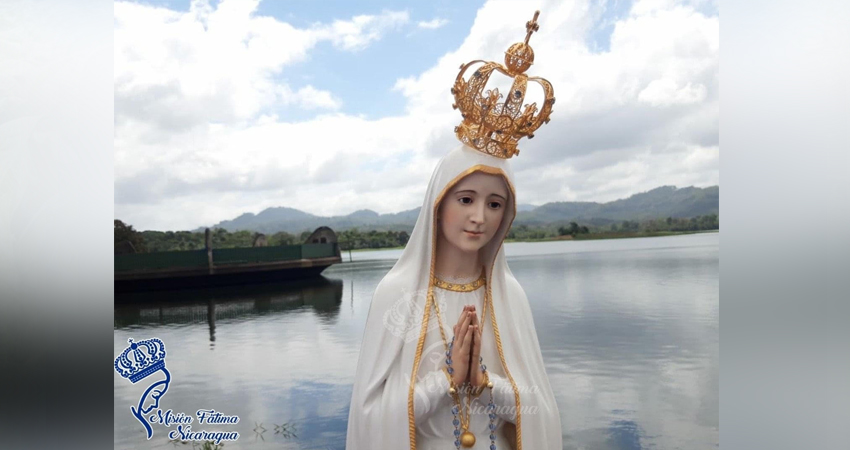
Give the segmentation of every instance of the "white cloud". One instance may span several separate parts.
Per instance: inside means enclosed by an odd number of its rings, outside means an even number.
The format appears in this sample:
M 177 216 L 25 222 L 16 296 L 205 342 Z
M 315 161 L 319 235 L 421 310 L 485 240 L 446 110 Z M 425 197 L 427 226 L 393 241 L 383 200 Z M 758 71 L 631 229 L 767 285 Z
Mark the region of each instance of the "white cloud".
M 405 11 L 399 12 L 385 11 L 379 16 L 362 15 L 356 16 L 349 21 L 336 20 L 330 26 L 320 27 L 315 30 L 320 36 L 329 38 L 338 48 L 355 51 L 364 49 L 370 44 L 381 38 L 389 30 L 396 29 L 409 21 L 409 14 Z
M 224 0 L 214 8 L 206 1 L 195 0 L 186 13 L 127 2 L 115 2 L 115 83 L 116 123 L 119 127 L 129 122 L 140 122 L 149 127 L 151 134 L 162 130 L 164 135 L 212 123 L 242 123 L 275 106 L 295 104 L 311 109 L 324 108 L 336 111 L 342 104 L 333 94 L 313 86 L 307 86 L 294 90 L 280 78 L 285 67 L 303 60 L 318 42 L 327 41 L 345 51 L 361 50 L 381 37 L 388 31 L 407 21 L 407 13 L 386 11 L 376 16 L 357 16 L 347 21 L 339 20 L 327 25 L 318 24 L 311 28 L 299 29 L 270 17 L 256 16 L 257 1 Z
M 707 92 L 706 87 L 701 84 L 693 85 L 690 81 L 684 87 L 679 87 L 674 80 L 668 79 L 657 79 L 650 82 L 649 85 L 638 94 L 638 100 L 649 104 L 653 106 L 662 106 L 681 105 L 698 103 L 705 99 Z
M 442 27 L 447 24 L 448 24 L 448 20 L 443 18 L 437 18 L 433 19 L 429 21 L 419 21 L 417 24 L 418 27 L 424 29 L 437 29 Z
M 529 19 L 534 10 L 541 9 L 540 30 L 530 38 L 537 58 L 528 74 L 542 76 L 553 83 L 557 100 L 549 125 L 544 125 L 533 140 L 521 141 L 522 154 L 513 161 L 522 202 L 537 204 L 555 200 L 609 201 L 666 184 L 705 186 L 720 183 L 717 165 L 719 106 L 718 64 L 719 60 L 719 18 L 707 17 L 681 2 L 636 3 L 626 18 L 615 22 L 608 52 L 592 53 L 585 42 L 596 12 L 594 3 L 532 1 L 527 6 Z M 435 66 L 417 76 L 397 80 L 395 89 L 407 97 L 410 113 L 443 117 L 451 85 L 460 63 L 480 58 L 496 60 L 511 43 L 524 39 L 524 21 L 517 19 L 516 5 L 509 1 L 490 1 L 480 9 L 469 35 L 458 49 L 443 56 Z M 717 148 L 710 156 L 716 163 L 694 173 L 685 163 L 692 147 Z M 459 121 L 456 113 L 436 130 L 435 142 L 452 142 L 452 125 Z M 590 155 L 605 164 L 579 171 L 581 162 Z M 432 148 L 435 155 L 446 151 L 442 148 Z M 547 178 L 546 173 L 563 174 Z M 595 157 L 614 154 L 615 158 Z
M 278 93 L 284 98 L 287 103 L 297 104 L 303 108 L 309 110 L 320 109 L 337 110 L 341 108 L 342 104 L 341 100 L 336 97 L 330 92 L 316 89 L 312 85 L 308 85 L 293 93 L 287 86 L 281 86 Z
M 666 184 L 706 186 L 719 183 L 718 17 L 706 17 L 691 4 L 676 2 L 636 2 L 628 16 L 615 22 L 608 52 L 594 53 L 588 45 L 588 33 L 600 19 L 601 7 L 593 2 L 530 1 L 521 12 L 512 1 L 488 1 L 479 11 L 468 35 L 457 49 L 442 56 L 428 71 L 396 81 L 395 90 L 407 100 L 404 115 L 374 120 L 346 115 L 340 98 L 316 85 L 293 87 L 282 80 L 287 66 L 306 59 L 318 41 L 327 41 L 340 51 L 358 51 L 409 22 L 408 12 L 388 12 L 299 29 L 271 18 L 255 16 L 256 3 L 225 0 L 213 9 L 205 2 L 194 2 L 189 14 L 126 3 L 116 3 L 115 78 L 116 124 L 116 216 L 140 229 L 184 229 L 213 223 L 273 206 L 288 206 L 323 215 L 346 214 L 363 207 L 390 213 L 419 206 L 436 159 L 458 143 L 451 130 L 460 120 L 449 91 L 460 63 L 476 59 L 498 60 L 509 45 L 525 38 L 524 23 L 540 8 L 540 30 L 530 39 L 538 60 L 528 72 L 551 80 L 557 99 L 551 123 L 520 144 L 522 154 L 513 160 L 520 202 L 537 204 L 559 200 L 608 201 Z M 314 119 L 289 124 L 270 108 L 278 104 L 322 113 Z

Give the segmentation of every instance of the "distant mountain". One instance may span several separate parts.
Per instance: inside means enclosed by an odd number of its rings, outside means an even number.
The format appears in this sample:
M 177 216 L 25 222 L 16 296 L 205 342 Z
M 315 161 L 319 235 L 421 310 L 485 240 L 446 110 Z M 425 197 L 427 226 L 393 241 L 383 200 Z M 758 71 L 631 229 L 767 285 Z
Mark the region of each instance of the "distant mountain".
M 627 198 L 604 203 L 592 202 L 552 202 L 538 206 L 527 204 L 518 205 L 518 213 L 513 225 L 526 224 L 559 224 L 574 221 L 580 224 L 602 225 L 629 220 L 641 221 L 646 219 L 671 217 L 684 218 L 719 213 L 719 185 L 704 188 L 688 187 L 662 186 L 646 192 L 635 194 Z M 328 226 L 337 231 L 353 228 L 404 231 L 411 232 L 419 213 L 420 207 L 395 213 L 381 214 L 367 209 L 359 210 L 347 215 L 326 217 L 314 215 L 289 207 L 277 207 L 264 210 L 258 214 L 246 213 L 234 219 L 221 222 L 210 228 L 221 228 L 231 231 L 247 230 L 271 234 L 281 231 L 298 234 L 304 231 L 311 231 L 320 226 Z M 194 231 L 204 231 L 202 227 Z
M 625 220 L 640 221 L 655 218 L 666 217 L 685 218 L 710 214 L 719 214 L 719 185 L 703 188 L 692 187 L 678 188 L 674 186 L 662 186 L 646 192 L 635 194 L 627 198 L 604 203 L 592 202 L 553 202 L 542 205 L 531 211 L 519 213 L 514 223 L 545 224 L 574 221 L 598 225 L 604 225 Z
M 281 231 L 285 231 L 292 234 L 299 234 L 304 231 L 311 231 L 321 226 L 328 226 L 337 231 L 353 228 L 384 230 L 404 230 L 411 232 L 419 213 L 420 208 L 413 209 L 396 213 L 382 214 L 366 209 L 356 211 L 347 215 L 326 217 L 310 214 L 296 209 L 285 207 L 277 207 L 264 210 L 258 214 L 246 213 L 232 220 L 226 220 L 212 226 L 211 228 L 222 228 L 231 232 L 245 230 L 271 234 Z M 203 231 L 205 227 L 199 227 L 196 231 Z
M 258 214 L 249 213 L 245 213 L 232 220 L 223 221 L 215 225 L 214 228 L 222 228 L 230 231 L 249 230 L 267 233 L 271 233 L 283 230 L 298 230 L 299 234 L 303 230 L 316 228 L 321 225 L 314 226 L 314 224 L 325 222 L 326 218 L 304 212 L 297 209 L 285 207 L 273 207 L 264 210 Z M 203 231 L 204 227 L 200 227 L 197 231 Z M 285 224 L 285 228 L 280 227 Z

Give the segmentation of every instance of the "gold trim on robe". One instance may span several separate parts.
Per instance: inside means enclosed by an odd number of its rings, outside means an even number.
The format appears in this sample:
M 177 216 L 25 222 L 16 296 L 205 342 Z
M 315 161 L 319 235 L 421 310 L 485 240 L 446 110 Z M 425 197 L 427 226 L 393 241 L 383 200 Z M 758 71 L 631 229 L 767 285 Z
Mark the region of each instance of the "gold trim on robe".
M 463 171 L 444 187 L 434 203 L 432 213 L 432 245 L 428 293 L 415 355 L 408 396 L 408 405 L 410 449 L 416 450 L 416 432 L 414 406 L 414 390 L 430 315 L 430 305 L 436 278 L 434 274 L 436 250 L 436 236 L 437 230 L 436 215 L 437 209 L 447 192 L 463 178 L 474 172 L 481 172 L 489 174 L 502 176 L 511 192 L 513 212 L 499 247 L 503 246 L 504 240 L 517 212 L 515 188 L 503 170 L 494 167 L 481 164 L 477 164 Z M 491 293 L 491 283 L 486 283 L 487 288 L 482 317 L 482 326 L 487 313 L 488 303 L 491 310 L 491 319 L 494 331 L 494 336 L 502 366 L 514 392 L 516 404 L 516 450 L 522 450 L 521 435 L 521 406 L 520 395 L 516 384 L 507 367 L 495 316 L 492 312 L 493 307 Z M 499 249 L 497 249 L 490 264 L 489 270 L 485 275 L 486 279 L 492 279 L 492 272 Z

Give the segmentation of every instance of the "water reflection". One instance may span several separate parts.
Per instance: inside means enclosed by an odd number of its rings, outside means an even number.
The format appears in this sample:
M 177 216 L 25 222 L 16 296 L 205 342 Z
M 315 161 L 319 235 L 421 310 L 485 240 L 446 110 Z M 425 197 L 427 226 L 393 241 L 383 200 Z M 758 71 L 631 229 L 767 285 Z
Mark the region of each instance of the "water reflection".
M 334 376 L 325 376 L 321 365 L 304 363 L 319 354 L 328 336 L 313 341 L 308 336 L 322 330 L 333 330 L 338 324 L 343 295 L 343 280 L 321 278 L 308 281 L 174 291 L 117 294 L 114 313 L 115 349 L 126 345 L 126 338 L 158 336 L 166 342 L 169 367 L 174 374 L 175 382 L 164 408 L 191 414 L 199 408 L 209 408 L 241 416 L 241 424 L 221 427 L 219 431 L 236 431 L 240 433 L 239 441 L 228 443 L 227 448 L 238 448 L 268 441 L 269 448 L 322 448 L 329 438 L 334 442 L 344 441 L 350 387 L 347 372 L 334 371 Z M 153 440 L 139 439 L 139 427 L 129 414 L 122 414 L 139 394 L 138 387 L 117 379 L 115 383 L 115 448 L 152 448 L 167 445 L 167 427 L 155 427 Z M 221 355 L 215 358 L 197 352 L 204 347 Z
M 719 234 L 607 241 L 508 245 L 508 264 L 528 296 L 547 370 L 560 409 L 565 449 L 624 450 L 680 448 L 705 449 L 718 447 L 718 332 Z M 383 259 L 335 265 L 318 282 L 233 287 L 164 293 L 125 294 L 116 297 L 114 343 L 116 353 L 126 347 L 127 338 L 160 337 L 168 347 L 168 366 L 174 378 L 164 406 L 189 413 L 203 407 L 240 415 L 244 422 L 232 429 L 242 436 L 224 448 L 344 449 L 351 390 L 362 336 L 374 288 L 395 262 L 389 250 Z M 162 428 L 148 442 L 128 409 L 140 397 L 133 385 L 115 376 L 115 448 L 170 448 Z M 286 438 L 275 425 L 292 424 L 296 436 Z
M 268 314 L 302 309 L 308 307 L 327 324 L 333 324 L 338 316 L 342 301 L 343 281 L 322 277 L 315 280 L 290 283 L 279 283 L 173 291 L 126 293 L 116 293 L 116 303 L 114 311 L 114 328 L 119 329 L 136 325 L 193 324 L 207 322 L 210 332 L 210 342 L 215 342 L 215 324 L 217 319 L 248 318 Z

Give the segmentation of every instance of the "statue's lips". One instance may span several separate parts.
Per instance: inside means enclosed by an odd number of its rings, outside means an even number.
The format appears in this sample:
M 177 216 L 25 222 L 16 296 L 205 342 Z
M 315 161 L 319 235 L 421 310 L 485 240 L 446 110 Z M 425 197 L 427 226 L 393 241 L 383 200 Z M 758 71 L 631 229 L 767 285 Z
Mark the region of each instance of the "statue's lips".
M 472 232 L 465 230 L 463 231 L 470 237 L 478 237 L 482 235 L 484 233 L 482 232 Z

